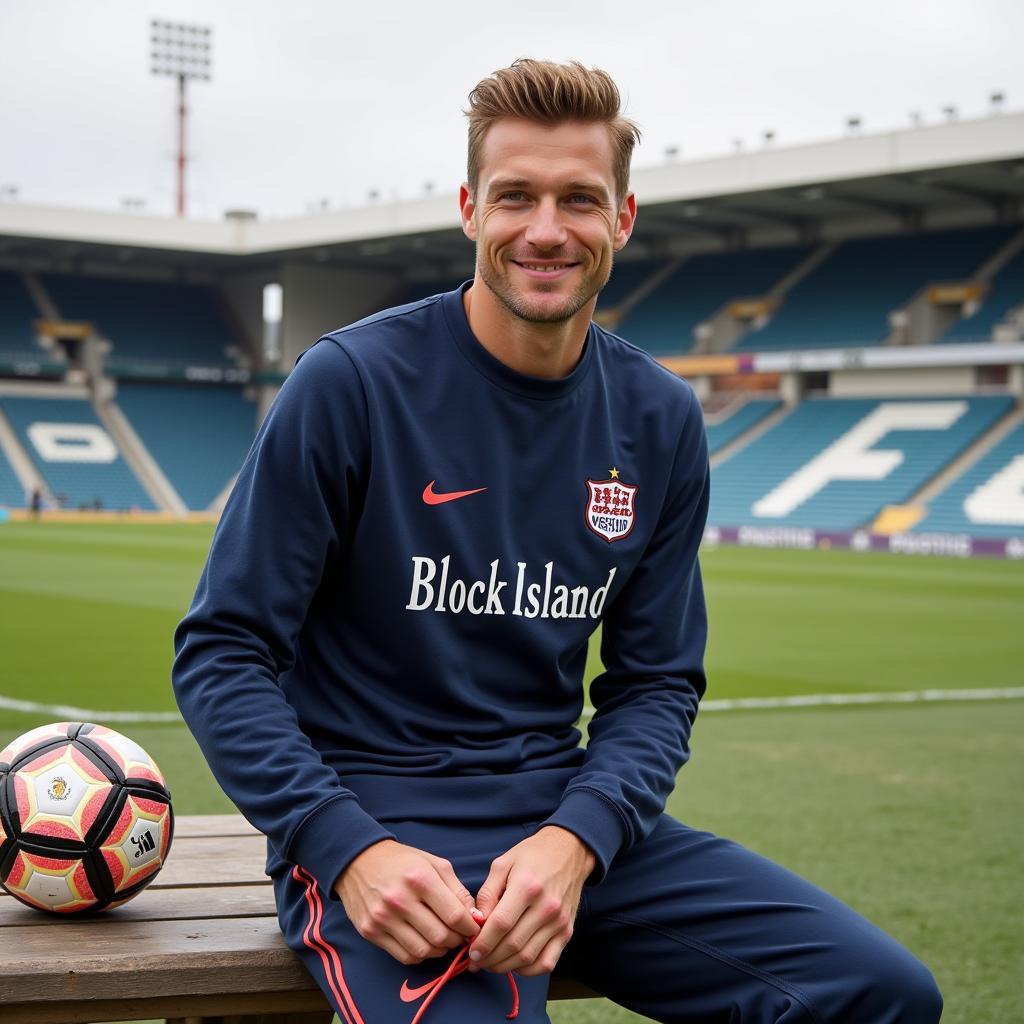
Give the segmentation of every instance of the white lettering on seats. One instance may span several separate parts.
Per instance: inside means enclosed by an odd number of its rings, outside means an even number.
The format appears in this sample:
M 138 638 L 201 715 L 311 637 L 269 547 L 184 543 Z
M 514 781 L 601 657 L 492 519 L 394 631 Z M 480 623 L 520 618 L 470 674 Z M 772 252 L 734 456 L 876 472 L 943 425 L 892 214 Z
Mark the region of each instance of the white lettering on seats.
M 760 517 L 784 517 L 826 487 L 830 482 L 843 480 L 876 481 L 884 479 L 904 461 L 904 453 L 898 450 L 869 450 L 888 433 L 898 430 L 946 430 L 967 412 L 968 404 L 962 401 L 912 403 L 884 402 L 849 430 L 752 506 L 753 513 Z
M 42 459 L 47 462 L 92 463 L 112 463 L 118 458 L 118 451 L 112 439 L 99 425 L 83 423 L 57 423 L 35 422 L 28 427 L 27 434 Z
M 979 524 L 1024 526 L 1024 455 L 1015 455 L 1009 463 L 973 491 L 963 502 L 964 513 L 971 522 Z

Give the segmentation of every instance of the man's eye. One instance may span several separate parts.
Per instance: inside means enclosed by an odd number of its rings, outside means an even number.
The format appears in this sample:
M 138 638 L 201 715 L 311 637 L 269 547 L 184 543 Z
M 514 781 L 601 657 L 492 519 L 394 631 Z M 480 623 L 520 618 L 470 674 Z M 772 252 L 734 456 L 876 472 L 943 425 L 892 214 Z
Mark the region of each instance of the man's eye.
M 570 197 L 570 203 L 578 205 L 590 204 L 594 202 L 593 197 L 583 194 L 577 194 Z
M 499 196 L 499 199 L 512 202 L 519 202 L 525 200 L 525 193 L 520 191 L 505 192 Z

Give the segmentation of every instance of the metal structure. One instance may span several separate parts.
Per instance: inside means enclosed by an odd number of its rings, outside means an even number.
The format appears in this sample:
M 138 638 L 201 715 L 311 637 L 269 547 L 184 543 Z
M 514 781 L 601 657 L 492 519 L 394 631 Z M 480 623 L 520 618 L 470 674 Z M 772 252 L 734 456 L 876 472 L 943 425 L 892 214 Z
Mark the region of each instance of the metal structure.
M 183 219 L 186 214 L 185 185 L 186 154 L 185 149 L 187 108 L 186 103 L 186 81 L 191 80 L 211 81 L 212 28 L 158 20 L 151 22 L 151 73 L 158 75 L 169 75 L 177 79 L 178 113 L 177 193 L 177 215 Z

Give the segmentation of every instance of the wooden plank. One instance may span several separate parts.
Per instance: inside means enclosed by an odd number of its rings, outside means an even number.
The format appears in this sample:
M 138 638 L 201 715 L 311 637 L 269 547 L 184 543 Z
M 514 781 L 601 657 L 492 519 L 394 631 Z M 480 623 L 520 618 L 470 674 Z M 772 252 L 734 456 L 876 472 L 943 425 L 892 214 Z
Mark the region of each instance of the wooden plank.
M 175 817 L 175 838 L 185 838 L 219 836 L 238 836 L 261 835 L 241 814 L 223 814 L 221 815 L 184 815 Z
M 5 1002 L 45 1003 L 73 998 L 84 1000 L 167 996 L 308 990 L 314 984 L 294 954 L 286 947 L 275 917 L 189 921 L 147 921 L 118 923 L 116 927 L 105 927 L 102 921 L 71 921 L 63 928 L 29 927 L 6 931 L 1 974 Z
M 324 1014 L 327 1001 L 319 990 L 303 992 L 184 996 L 179 997 L 108 999 L 86 1003 L 70 1000 L 45 1005 L 37 1003 L 9 1004 L 5 998 L 0 1011 L 0 1019 L 5 1024 L 92 1024 L 110 1021 L 134 1021 L 151 1019 L 220 1017 L 241 1014 Z M 311 1015 L 310 1024 L 321 1019 Z M 329 1022 L 333 1016 L 331 1012 L 325 1019 Z
M 72 919 L 43 913 L 23 905 L 9 896 L 0 897 L 0 929 L 18 927 L 63 927 L 71 924 L 79 928 L 89 923 L 108 928 L 127 921 L 182 920 L 270 916 L 276 915 L 272 889 L 268 882 L 260 885 L 246 885 L 194 890 L 185 888 L 158 889 L 150 887 L 125 906 L 90 919 Z M 3 943 L 9 942 L 9 936 L 4 938 Z
M 153 883 L 154 887 L 184 886 L 193 887 L 269 883 L 265 873 L 266 841 L 259 833 L 247 836 L 227 837 L 220 836 L 187 838 L 174 841 L 166 863 Z

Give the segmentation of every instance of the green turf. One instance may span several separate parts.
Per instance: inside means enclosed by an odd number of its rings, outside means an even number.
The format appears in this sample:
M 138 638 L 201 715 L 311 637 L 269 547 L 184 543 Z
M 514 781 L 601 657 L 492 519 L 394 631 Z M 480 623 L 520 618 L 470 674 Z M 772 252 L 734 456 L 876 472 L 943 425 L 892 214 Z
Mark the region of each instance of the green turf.
M 933 968 L 948 1002 L 944 1021 L 995 1024 L 1024 1019 L 1019 980 L 1024 974 L 1024 848 L 1019 833 L 1024 814 L 1024 701 L 902 707 L 865 707 L 706 714 L 697 722 L 692 763 L 685 768 L 669 809 L 692 824 L 730 835 L 822 885 L 885 927 Z M 759 551 L 722 548 L 703 555 L 711 622 L 708 667 L 711 697 L 1024 685 L 1024 569 L 1018 564 L 824 552 Z M 192 592 L 210 536 L 209 527 L 67 526 L 29 523 L 0 526 L 0 695 L 110 709 L 161 709 L 173 707 L 168 686 L 171 633 Z M 185 729 L 176 725 L 122 726 L 156 757 L 168 774 L 179 814 L 229 809 Z M 627 1024 L 641 1019 L 601 1001 L 554 1004 L 555 1024 Z M 0 740 L 53 717 L 0 711 Z

